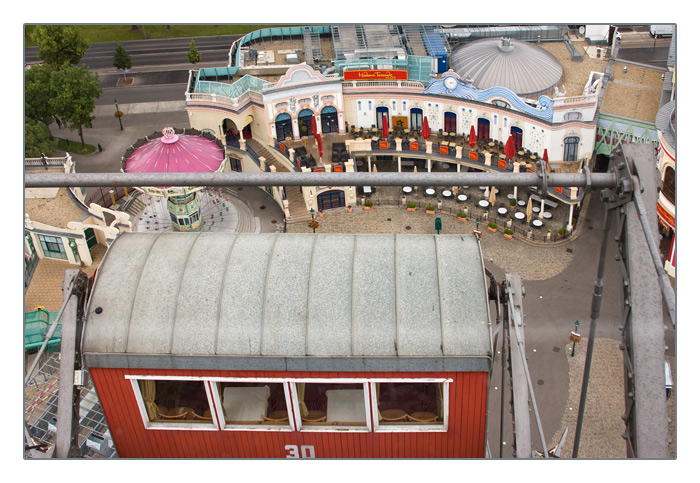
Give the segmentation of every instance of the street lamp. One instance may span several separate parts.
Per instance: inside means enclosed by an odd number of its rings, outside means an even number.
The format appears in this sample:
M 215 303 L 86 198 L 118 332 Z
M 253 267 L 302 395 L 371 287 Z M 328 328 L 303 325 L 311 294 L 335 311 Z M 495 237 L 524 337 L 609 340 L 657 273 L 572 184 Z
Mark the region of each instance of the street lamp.
M 571 357 L 574 357 L 575 353 L 575 347 L 576 343 L 581 341 L 581 336 L 578 334 L 579 320 L 575 321 L 575 328 L 573 332 L 572 331 L 569 337 L 573 344 Z
M 116 108 L 115 117 L 117 117 L 119 121 L 120 126 L 120 130 L 123 130 L 122 122 L 121 120 L 122 114 L 118 106 L 116 98 L 114 101 Z

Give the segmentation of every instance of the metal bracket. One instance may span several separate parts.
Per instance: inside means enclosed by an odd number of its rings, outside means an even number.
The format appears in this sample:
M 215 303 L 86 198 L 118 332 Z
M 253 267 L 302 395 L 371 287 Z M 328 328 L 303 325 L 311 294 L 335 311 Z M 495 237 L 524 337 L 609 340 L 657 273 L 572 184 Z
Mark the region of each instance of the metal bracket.
M 634 191 L 634 184 L 632 171 L 627 159 L 623 159 L 612 165 L 608 171 L 616 175 L 617 182 L 614 189 L 605 188 L 601 190 L 601 199 L 605 204 L 607 209 L 614 209 L 633 201 Z M 587 179 L 587 183 L 589 174 L 588 172 Z M 620 152 L 616 152 L 620 156 Z
M 592 182 L 590 169 L 587 165 L 583 167 L 583 172 L 586 178 L 586 184 L 584 188 L 584 193 L 585 195 L 589 194 L 591 190 L 591 186 Z
M 546 197 L 548 189 L 547 183 L 548 179 L 546 169 L 546 164 L 541 160 L 537 161 L 539 169 L 538 170 L 538 174 L 542 181 L 541 186 L 538 190 L 541 197 Z

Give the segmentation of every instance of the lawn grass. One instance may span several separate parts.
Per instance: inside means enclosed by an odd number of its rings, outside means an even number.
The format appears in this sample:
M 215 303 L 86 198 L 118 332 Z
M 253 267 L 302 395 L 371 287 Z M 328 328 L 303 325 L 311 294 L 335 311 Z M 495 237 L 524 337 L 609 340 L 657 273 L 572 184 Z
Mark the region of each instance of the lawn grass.
M 136 25 L 137 29 L 133 31 L 133 25 L 118 24 L 106 25 L 76 25 L 80 30 L 83 37 L 91 43 L 137 40 L 144 40 L 144 30 L 147 39 L 160 39 L 245 34 L 263 28 L 274 27 L 278 25 L 225 24 L 219 25 L 208 24 L 194 25 L 174 24 L 169 26 L 149 24 L 143 25 Z M 35 46 L 30 37 L 35 25 L 25 25 L 25 38 L 26 46 Z
M 86 155 L 92 153 L 96 150 L 96 146 L 89 144 L 85 144 L 84 148 L 80 142 L 59 138 L 56 138 L 56 149 L 62 153 L 67 152 L 74 154 L 82 155 Z

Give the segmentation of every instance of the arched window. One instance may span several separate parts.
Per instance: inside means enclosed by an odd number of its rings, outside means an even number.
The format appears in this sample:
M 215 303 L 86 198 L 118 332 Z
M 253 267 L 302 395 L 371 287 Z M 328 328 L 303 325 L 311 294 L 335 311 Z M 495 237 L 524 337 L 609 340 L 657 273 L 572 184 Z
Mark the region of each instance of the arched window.
M 321 117 L 322 133 L 338 132 L 338 120 L 337 111 L 335 107 L 331 106 L 325 106 L 321 111 Z
M 422 109 L 416 108 L 412 108 L 410 111 L 410 125 L 411 129 L 419 131 L 422 129 L 423 117 L 423 113 Z
M 314 113 L 311 109 L 304 109 L 299 112 L 298 119 L 299 126 L 300 136 L 312 135 L 312 121 Z
M 276 140 L 283 140 L 287 137 L 293 137 L 292 125 L 291 115 L 287 113 L 281 113 L 275 118 L 276 136 Z
M 479 140 L 488 140 L 490 137 L 490 121 L 487 119 L 479 118 L 477 124 L 477 136 Z
M 671 166 L 667 166 L 664 171 L 663 175 L 662 186 L 661 192 L 667 199 L 675 205 L 675 169 Z
M 513 138 L 515 147 L 516 150 L 520 150 L 522 147 L 522 136 L 523 132 L 521 128 L 512 126 L 514 127 L 511 127 L 511 134 Z
M 578 151 L 579 137 L 568 137 L 564 139 L 564 152 L 563 161 L 574 161 L 578 159 Z
M 376 127 L 381 130 L 382 126 L 382 116 L 386 114 L 387 120 L 387 125 L 390 126 L 391 124 L 390 120 L 389 111 L 387 107 L 382 106 L 378 106 L 376 109 Z
M 444 112 L 444 132 L 456 132 L 456 114 L 452 112 Z
M 571 112 L 567 112 L 564 116 L 564 120 L 567 121 L 573 121 L 582 119 L 583 116 L 581 112 L 575 111 L 569 111 Z

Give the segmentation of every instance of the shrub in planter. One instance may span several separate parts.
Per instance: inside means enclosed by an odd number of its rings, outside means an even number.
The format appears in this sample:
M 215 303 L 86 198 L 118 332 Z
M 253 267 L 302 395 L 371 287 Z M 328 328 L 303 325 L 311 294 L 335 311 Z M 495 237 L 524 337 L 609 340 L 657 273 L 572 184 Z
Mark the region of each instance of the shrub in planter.
M 505 228 L 504 231 L 504 237 L 511 239 L 512 239 L 513 234 L 513 230 L 509 229 L 510 228 Z
M 460 211 L 460 212 L 457 213 L 457 216 L 460 221 L 466 221 L 466 213 Z
M 408 211 L 415 211 L 416 207 L 416 203 L 410 202 L 406 204 L 407 210 Z
M 558 230 L 558 232 L 559 236 L 563 237 L 566 233 L 566 228 L 563 227 Z
M 515 207 L 517 203 L 517 200 L 514 198 L 513 197 L 510 201 L 510 205 L 511 207 Z
M 431 205 L 427 205 L 426 208 L 426 213 L 434 213 L 435 209 L 436 208 Z
M 497 227 L 497 225 L 495 223 L 491 222 L 489 222 L 487 226 L 489 230 L 490 231 L 495 232 Z
M 373 206 L 373 202 L 371 201 L 365 201 L 364 204 L 365 207 L 367 207 L 371 208 Z

